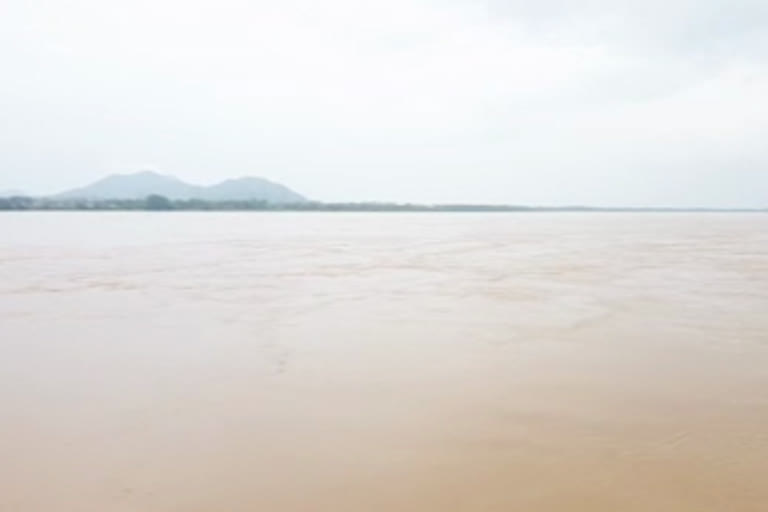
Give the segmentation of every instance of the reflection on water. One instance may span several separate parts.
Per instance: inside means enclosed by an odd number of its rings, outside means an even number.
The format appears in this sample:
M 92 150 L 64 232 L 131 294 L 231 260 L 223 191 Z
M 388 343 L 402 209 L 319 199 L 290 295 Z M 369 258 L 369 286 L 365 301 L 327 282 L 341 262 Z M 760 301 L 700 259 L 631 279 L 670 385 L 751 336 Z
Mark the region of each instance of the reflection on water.
M 0 510 L 10 512 L 419 511 L 764 511 L 768 495 L 768 216 L 731 214 L 26 214 L 0 215 L 0 459 Z

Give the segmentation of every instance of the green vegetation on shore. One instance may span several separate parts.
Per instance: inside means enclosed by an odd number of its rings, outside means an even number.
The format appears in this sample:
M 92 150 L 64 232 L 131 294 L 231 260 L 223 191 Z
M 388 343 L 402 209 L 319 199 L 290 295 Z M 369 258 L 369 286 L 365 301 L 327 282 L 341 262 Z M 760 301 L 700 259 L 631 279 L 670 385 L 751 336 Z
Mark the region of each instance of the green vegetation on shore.
M 143 199 L 99 199 L 95 200 L 77 199 L 35 198 L 19 196 L 11 197 L 0 197 L 0 210 L 25 211 L 275 211 L 362 212 L 551 212 L 603 211 L 608 212 L 651 212 L 698 211 L 702 212 L 729 211 L 758 212 L 767 210 L 743 209 L 679 208 L 608 208 L 577 206 L 553 207 L 540 207 L 508 205 L 458 204 L 427 205 L 423 204 L 366 202 L 330 203 L 310 201 L 297 203 L 273 203 L 263 200 L 231 200 L 213 201 L 196 199 L 180 200 L 173 200 L 161 195 L 151 195 Z

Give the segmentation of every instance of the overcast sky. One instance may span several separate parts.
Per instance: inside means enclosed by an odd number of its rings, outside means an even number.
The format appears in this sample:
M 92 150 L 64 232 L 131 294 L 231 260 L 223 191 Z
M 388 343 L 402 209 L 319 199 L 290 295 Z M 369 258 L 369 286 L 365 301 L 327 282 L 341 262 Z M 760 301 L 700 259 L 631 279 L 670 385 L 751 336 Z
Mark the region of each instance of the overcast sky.
M 2 0 L 0 8 L 0 187 L 45 194 L 80 185 L 108 174 L 151 169 L 203 184 L 231 177 L 258 175 L 279 181 L 315 199 L 552 204 L 768 206 L 768 0 L 268 0 L 72 0 Z

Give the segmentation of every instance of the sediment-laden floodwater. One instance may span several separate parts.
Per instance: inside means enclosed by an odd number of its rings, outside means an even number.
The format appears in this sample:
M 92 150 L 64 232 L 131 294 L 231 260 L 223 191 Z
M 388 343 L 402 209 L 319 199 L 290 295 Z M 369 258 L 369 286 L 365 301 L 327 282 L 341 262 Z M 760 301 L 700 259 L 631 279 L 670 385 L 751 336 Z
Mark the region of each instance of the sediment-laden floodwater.
M 763 512 L 768 505 L 768 214 L 570 214 L 12 213 L 0 215 L 0 512 L 247 512 L 501 512 L 518 511 L 616 512 Z

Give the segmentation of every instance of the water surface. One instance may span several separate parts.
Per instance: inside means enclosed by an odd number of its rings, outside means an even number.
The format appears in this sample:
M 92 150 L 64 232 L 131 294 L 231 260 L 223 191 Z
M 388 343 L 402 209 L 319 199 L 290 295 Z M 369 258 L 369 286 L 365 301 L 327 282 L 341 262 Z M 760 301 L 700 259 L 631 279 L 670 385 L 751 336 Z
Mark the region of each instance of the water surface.
M 768 216 L 757 214 L 574 214 L 25 213 L 0 215 L 0 512 L 399 511 L 403 512 L 484 511 L 652 512 L 765 511 L 768 492 Z

